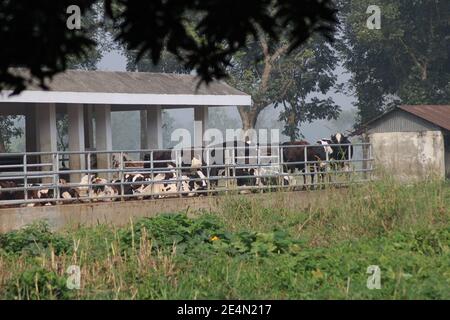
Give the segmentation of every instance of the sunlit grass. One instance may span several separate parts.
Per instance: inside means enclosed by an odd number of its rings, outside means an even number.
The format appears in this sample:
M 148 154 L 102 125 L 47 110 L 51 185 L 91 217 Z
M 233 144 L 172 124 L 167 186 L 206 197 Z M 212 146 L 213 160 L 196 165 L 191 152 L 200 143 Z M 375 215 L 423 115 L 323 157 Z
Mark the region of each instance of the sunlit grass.
M 302 208 L 287 208 L 283 204 L 296 193 L 268 193 L 263 195 L 272 198 L 270 202 L 260 202 L 258 197 L 226 196 L 218 213 L 197 212 L 194 220 L 184 215 L 163 215 L 159 217 L 132 221 L 124 228 L 104 226 L 73 228 L 54 233 L 41 223 L 24 230 L 0 236 L 0 299 L 210 299 L 214 298 L 239 299 L 317 299 L 343 299 L 382 298 L 387 299 L 450 298 L 450 186 L 438 180 L 407 186 L 388 180 L 363 185 L 354 185 L 347 189 L 320 191 L 327 196 Z M 379 265 L 382 272 L 382 290 L 369 290 L 366 286 L 368 265 Z M 81 288 L 77 290 L 66 289 L 67 269 L 70 265 L 79 265 L 81 270 Z

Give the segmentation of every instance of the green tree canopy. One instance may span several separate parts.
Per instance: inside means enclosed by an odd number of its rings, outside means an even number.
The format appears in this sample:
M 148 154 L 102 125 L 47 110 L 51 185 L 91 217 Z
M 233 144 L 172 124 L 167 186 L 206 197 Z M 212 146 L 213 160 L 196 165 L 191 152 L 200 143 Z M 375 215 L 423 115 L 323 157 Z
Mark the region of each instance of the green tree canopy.
M 381 8 L 381 29 L 370 30 L 366 25 L 366 21 L 369 16 L 366 12 L 369 5 L 374 4 L 371 0 L 354 0 L 350 1 L 342 0 L 340 4 L 340 15 L 343 22 L 342 39 L 338 44 L 345 66 L 353 74 L 348 87 L 357 95 L 357 105 L 359 112 L 359 122 L 363 123 L 384 111 L 388 107 L 396 103 L 411 104 L 450 104 L 450 2 L 446 0 L 380 0 L 375 3 Z
M 72 54 L 74 48 L 68 50 L 67 60 L 64 67 L 70 69 L 76 69 L 95 70 L 98 63 L 107 49 L 107 44 L 104 29 L 101 24 L 100 20 L 101 12 L 101 7 L 98 3 L 89 10 L 86 10 L 84 15 L 81 16 L 82 25 L 86 33 L 87 38 L 91 40 L 89 43 L 96 43 L 96 46 L 89 46 L 86 50 L 85 54 Z M 7 152 L 12 138 L 23 136 L 23 129 L 16 127 L 18 116 L 0 116 L 0 152 Z M 58 140 L 58 148 L 62 150 L 67 149 L 68 145 L 67 133 L 68 129 L 67 116 L 58 113 L 57 118 Z M 25 11 L 28 7 L 17 3 L 17 14 Z M 25 51 L 21 54 L 26 54 L 31 59 L 35 59 L 34 52 L 36 51 Z M 11 53 L 8 45 L 0 51 L 6 55 Z M 7 1 L 0 5 L 2 6 L 10 8 L 12 4 Z M 16 26 L 8 25 L 11 32 L 18 30 Z M 23 44 L 24 48 L 33 44 L 34 42 L 27 43 L 25 39 Z M 14 88 L 21 90 L 25 88 L 20 84 Z M 6 12 L 0 11 L 0 19 L 5 16 Z M 15 79 L 12 85 L 20 83 L 20 79 Z M 23 15 L 20 20 L 27 18 L 29 16 Z M 38 20 L 44 17 L 33 17 Z M 28 9 L 33 10 L 33 5 Z M 29 33 L 28 37 L 34 36 Z M 0 78 L 1 79 L 2 71 L 0 71 Z M 34 23 L 44 23 L 44 21 L 38 22 Z M 28 24 L 33 24 L 29 20 Z M 36 38 L 32 41 L 38 41 Z M 17 60 L 22 57 L 16 57 Z M 2 81 L 0 79 L 0 88 Z M 42 53 L 38 52 L 38 56 Z M 27 25 L 22 28 L 27 28 Z
M 253 103 L 251 107 L 238 107 L 243 123 L 243 129 L 250 129 L 254 127 L 260 112 L 271 105 L 277 107 L 281 106 L 280 118 L 286 125 L 283 132 L 293 140 L 299 136 L 299 125 L 304 122 L 310 122 L 316 119 L 329 119 L 336 118 L 340 110 L 331 98 L 318 98 L 330 91 L 336 82 L 336 77 L 333 71 L 336 65 L 336 60 L 335 52 L 328 43 L 319 37 L 314 37 L 305 44 L 289 53 L 289 47 L 288 42 L 277 43 L 267 36 L 260 35 L 259 40 L 250 41 L 244 49 L 239 51 L 232 59 L 230 70 L 230 83 L 239 89 L 252 95 Z

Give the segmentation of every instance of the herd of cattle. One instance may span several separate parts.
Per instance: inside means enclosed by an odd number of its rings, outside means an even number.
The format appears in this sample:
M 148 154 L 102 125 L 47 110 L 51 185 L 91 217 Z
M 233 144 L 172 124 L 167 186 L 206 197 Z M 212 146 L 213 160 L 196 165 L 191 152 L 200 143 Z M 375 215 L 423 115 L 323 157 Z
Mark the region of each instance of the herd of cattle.
M 112 167 L 118 170 L 112 172 L 117 175 L 108 180 L 102 175 L 92 173 L 84 175 L 78 183 L 70 182 L 67 176 L 60 175 L 57 188 L 51 185 L 43 183 L 28 184 L 25 198 L 23 182 L 0 180 L 0 201 L 11 200 L 32 200 L 27 206 L 52 205 L 57 203 L 99 201 L 113 201 L 119 199 L 149 199 L 179 196 L 193 196 L 216 192 L 220 180 L 225 180 L 227 185 L 234 183 L 243 192 L 249 192 L 253 189 L 270 185 L 292 185 L 295 180 L 293 176 L 296 170 L 303 172 L 304 186 L 306 185 L 306 177 L 310 176 L 312 186 L 314 182 L 314 176 L 322 180 L 328 170 L 348 171 L 350 160 L 354 152 L 348 138 L 339 132 L 329 139 L 319 140 L 315 146 L 303 140 L 283 143 L 280 148 L 265 146 L 266 163 L 259 158 L 255 163 L 254 144 L 231 142 L 232 166 L 227 165 L 230 157 L 230 145 L 226 143 L 208 149 L 210 153 L 207 159 L 195 149 L 181 149 L 180 158 L 187 160 L 173 161 L 173 150 L 161 150 L 145 155 L 143 162 L 129 161 L 126 154 L 113 154 L 112 159 Z M 274 150 L 278 150 L 277 161 L 282 160 L 282 165 L 271 162 Z

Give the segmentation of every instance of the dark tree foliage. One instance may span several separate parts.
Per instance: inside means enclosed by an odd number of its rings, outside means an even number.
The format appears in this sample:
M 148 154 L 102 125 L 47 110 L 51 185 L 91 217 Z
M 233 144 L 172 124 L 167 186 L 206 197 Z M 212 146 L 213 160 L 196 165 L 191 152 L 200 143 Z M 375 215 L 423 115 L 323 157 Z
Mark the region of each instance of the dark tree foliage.
M 14 120 L 16 120 L 17 116 L 1 116 L 0 114 L 0 153 L 3 153 L 8 151 L 9 147 L 9 143 L 12 137 L 21 136 L 19 135 L 23 134 L 22 130 L 14 125 Z
M 75 57 L 80 59 L 96 46 L 95 42 L 88 37 L 88 30 L 69 30 L 66 24 L 69 15 L 65 12 L 70 5 L 75 4 L 79 6 L 83 15 L 94 5 L 95 0 L 36 0 L 32 1 L 2 0 L 0 4 L 0 42 L 2 46 L 0 53 L 0 89 L 13 89 L 16 94 L 25 89 L 31 80 L 29 77 L 15 73 L 9 68 L 14 67 L 23 67 L 29 69 L 32 76 L 41 86 L 45 87 L 44 80 L 59 72 L 64 71 Z
M 280 34 L 287 34 L 290 46 L 288 50 L 293 50 L 309 38 L 312 33 L 320 32 L 330 39 L 336 22 L 334 4 L 329 0 L 305 0 L 301 1 L 285 0 L 248 0 L 244 1 L 230 0 L 193 0 L 189 1 L 171 0 L 139 1 L 123 0 L 107 0 L 107 11 L 114 21 L 118 21 L 119 32 L 116 39 L 127 44 L 127 50 L 137 50 L 137 60 L 149 53 L 154 64 L 158 64 L 163 49 L 176 56 L 186 69 L 196 70 L 203 80 L 208 82 L 215 78 L 221 78 L 227 75 L 226 70 L 234 53 L 246 46 L 249 37 L 258 38 L 261 31 L 277 41 Z M 116 15 L 113 9 L 114 2 L 120 9 Z
M 450 104 L 450 0 L 379 0 L 375 2 L 370 0 L 339 0 L 340 17 L 343 24 L 341 41 L 337 41 L 337 47 L 342 56 L 345 68 L 353 74 L 349 82 L 350 88 L 357 96 L 358 122 L 364 123 L 378 115 L 390 107 L 397 104 Z M 366 20 L 369 16 L 366 12 L 367 7 L 372 4 L 377 4 L 381 11 L 381 29 L 369 30 L 366 26 Z
M 314 33 L 319 32 L 330 39 L 336 23 L 336 10 L 332 0 L 248 0 L 244 1 L 230 0 L 152 0 L 142 1 L 120 0 L 104 0 L 105 10 L 114 28 L 118 28 L 117 40 L 123 43 L 130 50 L 137 50 L 138 59 L 148 54 L 156 65 L 164 48 L 181 62 L 186 69 L 196 70 L 202 80 L 207 82 L 215 78 L 224 77 L 232 55 L 245 46 L 249 38 L 257 38 L 261 31 L 277 41 L 281 33 L 286 34 L 289 42 L 289 50 L 294 50 Z M 73 57 L 81 57 L 88 54 L 97 44 L 88 35 L 88 30 L 69 30 L 66 26 L 67 15 L 66 10 L 69 5 L 79 5 L 83 15 L 94 7 L 96 0 L 36 0 L 32 1 L 2 0 L 0 4 L 0 42 L 7 45 L 0 52 L 0 89 L 11 88 L 18 92 L 25 89 L 29 80 L 11 72 L 10 67 L 23 67 L 29 69 L 34 80 L 38 80 L 41 86 L 45 87 L 45 80 L 57 73 L 65 70 Z M 192 17 L 199 17 L 193 27 L 189 23 Z
M 272 105 L 276 108 L 281 107 L 279 120 L 283 121 L 285 125 L 283 132 L 293 140 L 301 136 L 299 126 L 303 123 L 319 119 L 335 119 L 341 109 L 329 98 L 325 97 L 336 84 L 336 76 L 333 72 L 337 60 L 334 51 L 328 43 L 318 36 L 313 37 L 303 45 L 287 54 L 287 41 L 277 44 L 265 35 L 260 35 L 260 41 L 249 41 L 247 47 L 233 56 L 232 65 L 230 69 L 230 83 L 237 88 L 252 95 L 252 106 L 248 107 L 240 106 L 238 110 L 242 120 L 244 130 L 254 128 L 259 115 L 263 110 Z

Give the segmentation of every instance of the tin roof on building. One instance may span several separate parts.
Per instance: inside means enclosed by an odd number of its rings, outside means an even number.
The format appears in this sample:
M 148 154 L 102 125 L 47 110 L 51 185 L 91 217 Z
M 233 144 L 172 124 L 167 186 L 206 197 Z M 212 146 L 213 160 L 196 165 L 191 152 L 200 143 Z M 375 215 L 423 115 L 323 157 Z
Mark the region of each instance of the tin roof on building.
M 450 131 L 450 105 L 403 105 L 398 107 L 399 108 L 414 115 L 419 117 L 432 123 L 440 127 Z
M 44 90 L 34 80 L 20 95 L 10 96 L 8 91 L 0 92 L 0 103 L 63 103 L 126 105 L 201 106 L 251 106 L 251 96 L 233 87 L 222 81 L 215 80 L 207 84 L 203 83 L 199 85 L 200 80 L 196 75 L 140 72 L 119 72 L 68 70 L 55 76 L 46 83 L 48 90 Z M 29 72 L 25 69 L 13 69 L 16 72 L 29 79 Z
M 450 131 L 450 105 L 402 105 L 390 109 L 378 116 L 369 121 L 353 132 L 351 135 L 359 135 L 372 124 L 381 119 L 386 115 L 398 109 L 402 110 L 427 121 L 437 126 Z
M 199 79 L 196 75 L 165 73 L 133 72 L 99 71 L 70 70 L 54 75 L 54 77 L 48 84 L 49 91 L 74 92 L 124 93 L 135 94 L 173 94 L 184 95 L 188 94 L 205 95 L 247 95 L 222 81 L 215 80 L 207 85 L 203 83 L 202 85 L 198 87 Z M 25 90 L 41 91 L 43 89 L 36 85 L 32 85 Z M 23 69 L 16 69 L 15 72 L 29 74 Z

